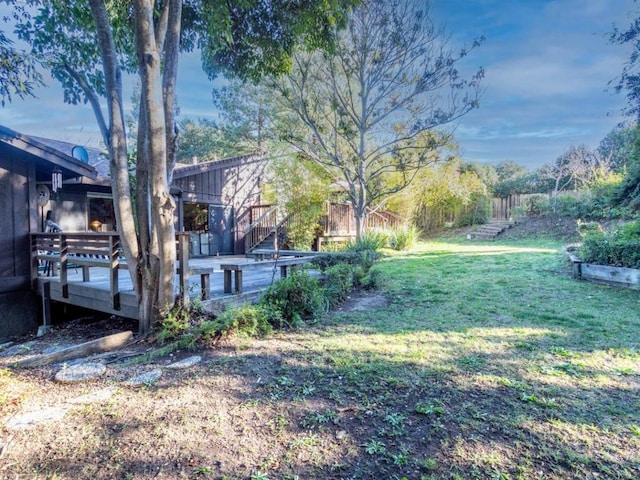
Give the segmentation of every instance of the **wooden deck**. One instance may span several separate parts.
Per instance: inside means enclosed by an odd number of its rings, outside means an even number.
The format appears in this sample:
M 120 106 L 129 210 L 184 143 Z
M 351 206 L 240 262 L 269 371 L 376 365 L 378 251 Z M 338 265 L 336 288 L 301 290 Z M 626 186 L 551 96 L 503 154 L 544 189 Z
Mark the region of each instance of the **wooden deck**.
M 43 272 L 37 276 L 37 289 L 44 298 L 128 318 L 137 319 L 138 315 L 136 298 L 128 270 L 118 269 L 119 303 L 119 310 L 112 307 L 110 268 L 91 267 L 90 281 L 83 281 L 83 268 L 69 267 L 67 273 L 67 298 L 63 294 L 59 273 L 55 276 L 46 276 Z M 219 269 L 222 263 L 247 262 L 246 256 L 217 256 L 189 259 L 189 268 L 195 270 L 202 268 L 212 268 L 214 272 L 210 275 L 209 290 L 209 298 L 202 301 L 206 309 L 217 310 L 230 303 L 234 304 L 259 295 L 275 281 L 279 280 L 281 274 L 279 265 L 269 262 L 247 271 L 243 279 L 243 295 L 224 293 L 223 270 Z M 190 299 L 201 298 L 201 275 L 190 275 L 187 281 Z M 176 290 L 180 286 L 179 275 L 176 274 Z
M 122 255 L 119 236 L 116 232 L 97 233 L 93 232 L 63 233 L 30 233 L 32 288 L 42 297 L 42 315 L 44 327 L 50 324 L 51 301 L 72 305 L 127 318 L 138 319 L 138 306 L 126 260 Z M 176 236 L 177 255 L 175 277 L 175 298 L 186 303 L 198 298 L 209 311 L 220 311 L 230 304 L 239 304 L 257 297 L 268 287 L 282 276 L 286 276 L 286 269 L 302 261 L 294 255 L 288 260 L 248 260 L 245 255 L 205 257 L 189 259 L 188 234 L 180 232 Z M 246 275 L 236 280 L 236 288 L 232 293 L 228 281 L 225 289 L 224 272 L 231 265 L 245 264 L 253 262 Z

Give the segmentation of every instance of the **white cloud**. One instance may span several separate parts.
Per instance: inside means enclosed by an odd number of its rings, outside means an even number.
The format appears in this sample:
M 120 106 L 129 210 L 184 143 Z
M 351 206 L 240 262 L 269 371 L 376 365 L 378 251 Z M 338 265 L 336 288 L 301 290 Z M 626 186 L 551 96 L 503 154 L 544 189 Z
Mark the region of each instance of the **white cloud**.
M 627 14 L 633 7 L 633 0 L 608 1 L 604 0 L 547 0 L 507 2 L 496 0 L 432 0 L 439 19 L 447 23 L 457 39 L 470 32 L 488 36 L 485 44 L 470 54 L 466 62 L 485 66 L 485 94 L 481 100 L 480 108 L 462 119 L 456 131 L 456 137 L 468 160 L 496 162 L 509 159 L 531 166 L 539 165 L 553 160 L 571 146 L 583 143 L 593 147 L 622 119 L 619 113 L 625 102 L 624 97 L 607 91 L 608 83 L 620 72 L 628 54 L 628 50 L 608 43 L 607 35 L 612 29 L 613 23 L 624 25 L 628 22 Z

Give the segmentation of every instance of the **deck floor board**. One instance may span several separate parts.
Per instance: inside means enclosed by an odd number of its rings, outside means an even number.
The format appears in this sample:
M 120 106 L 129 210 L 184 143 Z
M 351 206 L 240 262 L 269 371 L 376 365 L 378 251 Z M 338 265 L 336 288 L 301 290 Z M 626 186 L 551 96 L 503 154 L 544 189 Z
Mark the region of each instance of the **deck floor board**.
M 109 269 L 100 267 L 91 267 L 91 281 L 83 282 L 82 269 L 68 269 L 69 298 L 63 298 L 59 276 L 51 276 L 39 275 L 38 280 L 38 292 L 42 291 L 41 284 L 45 282 L 50 282 L 51 288 L 51 299 L 57 301 L 135 319 L 136 300 L 129 272 L 123 269 L 118 271 L 121 311 L 115 311 L 110 307 L 108 294 L 110 290 Z M 205 306 L 228 300 L 234 302 L 238 301 L 238 295 L 224 293 L 223 271 L 219 267 L 223 263 L 247 261 L 246 256 L 218 256 L 212 257 L 193 258 L 189 260 L 189 266 L 195 268 L 209 267 L 214 269 L 210 277 L 210 297 L 208 301 L 204 302 Z M 247 271 L 243 279 L 243 290 L 247 296 L 254 296 L 268 287 L 274 282 L 280 279 L 280 268 L 276 265 L 267 265 Z M 189 292 L 192 299 L 200 295 L 200 275 L 190 275 L 189 280 Z M 178 285 L 178 275 L 176 275 L 176 289 Z

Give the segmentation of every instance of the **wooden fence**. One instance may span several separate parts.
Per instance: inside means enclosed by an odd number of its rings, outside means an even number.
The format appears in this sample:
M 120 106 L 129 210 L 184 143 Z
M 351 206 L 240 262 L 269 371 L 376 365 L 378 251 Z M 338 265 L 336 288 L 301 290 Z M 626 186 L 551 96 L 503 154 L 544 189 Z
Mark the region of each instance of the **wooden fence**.
M 538 193 L 536 194 L 514 194 L 504 198 L 493 198 L 493 220 L 507 220 L 514 217 L 512 210 L 517 207 L 526 207 L 527 201 L 530 199 L 535 197 L 546 196 L 550 199 L 554 198 L 552 193 L 545 194 Z M 582 191 L 564 191 L 559 192 L 558 197 L 572 197 L 576 199 L 584 198 L 585 193 Z

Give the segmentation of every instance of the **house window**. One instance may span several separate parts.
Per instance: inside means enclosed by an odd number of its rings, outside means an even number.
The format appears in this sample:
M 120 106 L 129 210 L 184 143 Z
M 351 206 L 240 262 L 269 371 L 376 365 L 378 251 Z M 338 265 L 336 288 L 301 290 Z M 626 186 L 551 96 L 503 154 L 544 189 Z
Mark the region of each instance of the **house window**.
M 90 230 L 97 231 L 112 231 L 116 230 L 115 213 L 113 205 L 113 201 L 110 195 L 90 193 L 88 196 L 89 209 L 88 207 L 88 225 Z
M 209 208 L 208 204 L 184 203 L 184 227 L 185 231 L 194 232 L 208 232 L 209 230 L 208 214 Z

